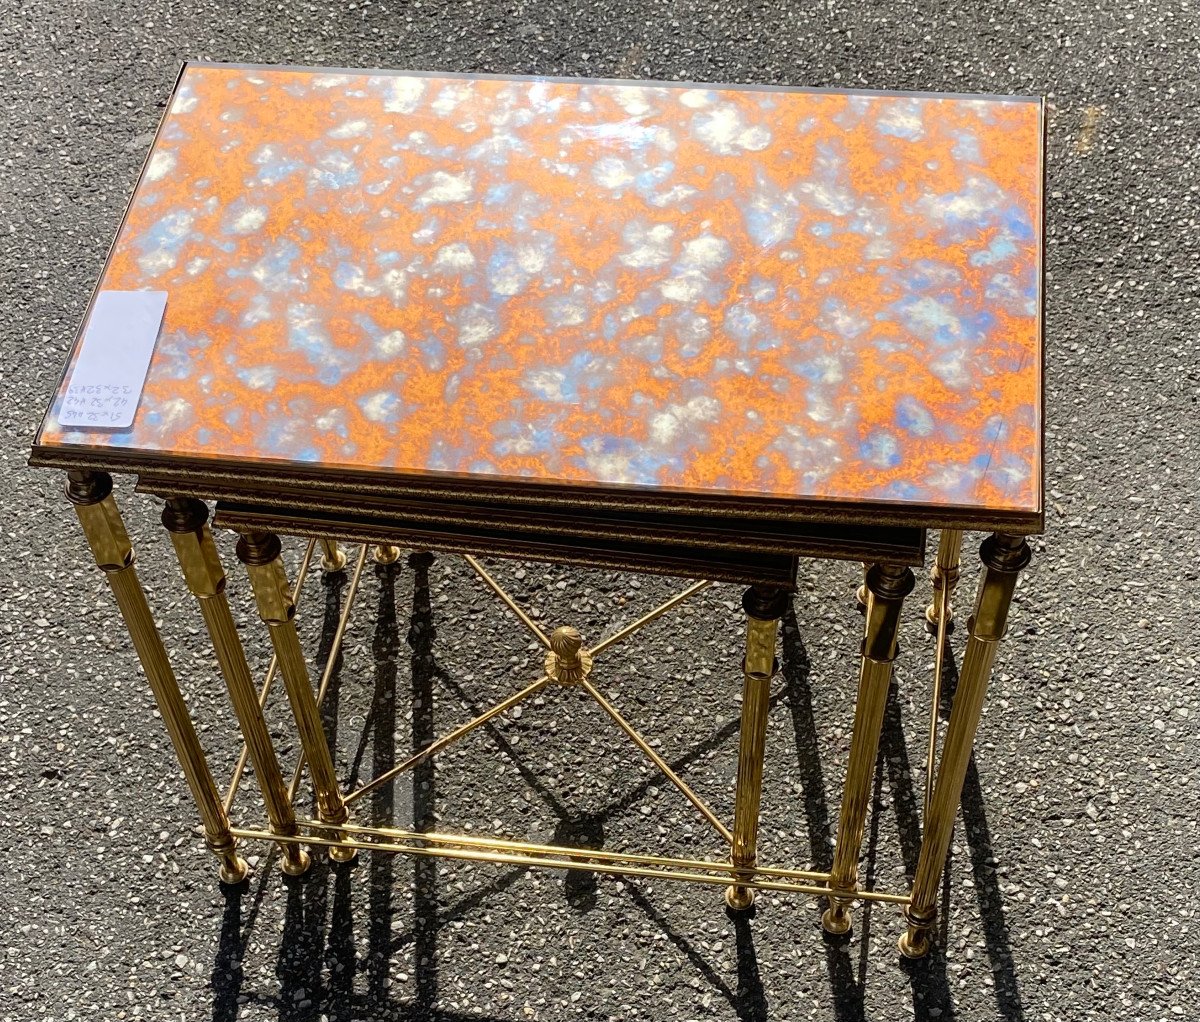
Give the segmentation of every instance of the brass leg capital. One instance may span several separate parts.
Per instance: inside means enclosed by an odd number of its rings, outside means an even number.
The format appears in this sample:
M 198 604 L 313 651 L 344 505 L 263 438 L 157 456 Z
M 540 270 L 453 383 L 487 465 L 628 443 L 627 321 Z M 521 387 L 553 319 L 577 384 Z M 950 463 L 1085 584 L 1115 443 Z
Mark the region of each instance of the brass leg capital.
M 209 511 L 207 505 L 197 498 L 187 497 L 171 497 L 166 500 L 161 516 L 162 525 L 173 533 L 184 533 L 199 530 L 205 525 L 209 517 Z
M 66 494 L 70 502 L 78 506 L 84 506 L 98 504 L 111 494 L 113 487 L 113 481 L 110 473 L 87 470 L 71 470 L 67 474 Z
M 277 534 L 252 530 L 241 534 L 236 545 L 236 552 L 239 559 L 248 566 L 268 566 L 281 556 L 282 544 Z
M 896 658 L 899 622 L 904 599 L 915 586 L 915 577 L 911 569 L 904 565 L 875 564 L 867 572 L 865 584 L 868 590 L 867 617 L 863 647 L 863 656 L 878 662 L 889 662 Z
M 742 602 L 743 608 L 748 617 L 771 623 L 777 622 L 786 612 L 790 599 L 790 592 L 786 589 L 759 584 L 751 586 L 744 591 Z
M 66 490 L 67 497 L 75 507 L 76 512 L 98 567 L 108 575 L 134 565 L 134 553 L 122 519 L 112 494 L 113 485 L 112 478 L 107 473 L 71 471 Z
M 1027 567 L 1032 558 L 1032 552 L 1025 537 L 1001 533 L 993 533 L 982 542 L 980 550 L 980 557 L 985 566 L 994 571 L 1016 573 Z

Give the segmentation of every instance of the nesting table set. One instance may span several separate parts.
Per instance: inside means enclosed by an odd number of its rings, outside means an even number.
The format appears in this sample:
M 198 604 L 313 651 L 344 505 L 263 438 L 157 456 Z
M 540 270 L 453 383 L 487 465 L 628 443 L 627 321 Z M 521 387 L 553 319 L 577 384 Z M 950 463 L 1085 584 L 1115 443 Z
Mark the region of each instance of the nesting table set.
M 68 470 L 67 495 L 113 591 L 200 812 L 207 841 L 229 883 L 246 875 L 240 842 L 276 841 L 286 873 L 303 874 L 313 847 L 343 861 L 363 849 L 685 880 L 724 887 L 730 909 L 747 909 L 760 888 L 826 897 L 825 929 L 845 933 L 854 900 L 897 903 L 908 923 L 899 947 L 914 958 L 930 948 L 938 888 L 985 694 L 1030 535 L 1042 531 L 1042 287 L 1043 105 L 1038 99 L 195 64 L 183 68 L 31 455 L 31 464 Z M 354 791 L 340 783 L 318 709 L 329 674 L 314 687 L 295 623 L 295 589 L 285 574 L 281 535 L 308 539 L 302 572 L 320 550 L 326 571 L 354 569 L 353 590 L 368 554 L 394 560 L 400 548 L 461 554 L 545 650 L 537 680 Z M 724 853 L 706 860 L 532 844 L 516 839 L 359 826 L 354 803 L 537 691 L 567 685 L 594 699 L 712 826 Z M 863 561 L 865 622 L 854 723 L 830 873 L 759 863 L 756 840 L 768 703 L 779 627 L 803 557 Z M 714 581 L 745 585 L 746 636 L 734 819 L 724 823 L 602 692 L 605 651 Z M 165 498 L 162 520 L 208 632 L 246 747 L 268 816 L 260 827 L 236 826 L 211 774 L 136 571 L 132 547 L 112 495 L 112 473 L 136 475 L 138 490 Z M 922 843 L 911 891 L 886 893 L 859 886 L 858 866 L 900 621 L 931 531 L 938 533 L 927 622 L 937 637 Z M 669 602 L 592 646 L 566 622 L 547 635 L 475 555 L 551 561 L 696 579 Z M 216 526 L 231 529 L 275 654 L 269 677 L 282 680 L 316 801 L 309 820 L 284 777 L 225 592 L 227 581 L 208 522 L 210 501 Z M 982 570 L 949 721 L 938 753 L 937 693 L 965 531 L 983 532 Z M 340 543 L 362 544 L 353 566 Z

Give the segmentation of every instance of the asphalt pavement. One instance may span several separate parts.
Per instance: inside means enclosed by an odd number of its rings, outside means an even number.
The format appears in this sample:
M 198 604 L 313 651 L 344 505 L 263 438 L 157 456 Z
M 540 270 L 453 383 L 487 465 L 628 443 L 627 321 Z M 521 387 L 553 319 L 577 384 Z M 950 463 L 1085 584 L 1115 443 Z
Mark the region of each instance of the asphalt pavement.
M 1192 3 L 964 3 L 421 2 L 144 4 L 22 0 L 0 8 L 0 579 L 0 1019 L 490 1019 L 1153 1020 L 1196 1019 L 1200 1000 L 1200 690 L 1197 685 L 1200 337 L 1200 15 Z M 244 889 L 223 890 L 198 837 L 191 802 L 102 578 L 90 565 L 58 474 L 25 468 L 26 453 L 181 61 L 194 59 L 1045 95 L 1049 104 L 1047 534 L 1036 541 L 982 723 L 952 852 L 944 927 L 935 954 L 915 966 L 897 961 L 898 915 L 885 905 L 860 914 L 850 941 L 823 940 L 817 903 L 789 895 L 763 897 L 752 919 L 727 917 L 717 889 L 489 865 L 373 857 L 286 883 L 267 848 L 250 848 L 256 874 Z M 558 692 L 481 732 L 370 808 L 401 822 L 690 854 L 714 852 L 703 822 L 577 693 Z M 333 690 L 330 717 L 343 773 L 364 777 L 538 672 L 537 654 L 459 560 L 440 556 L 431 568 L 368 566 Z M 828 865 L 848 742 L 860 621 L 853 609 L 856 566 L 805 564 L 770 718 L 762 847 L 777 863 Z M 726 812 L 731 805 L 740 656 L 736 590 L 718 585 L 650 627 L 595 676 L 700 791 Z M 924 712 L 933 653 L 912 600 L 887 724 L 864 876 L 879 887 L 903 885 L 918 835 Z M 153 501 L 119 482 L 153 604 L 218 773 L 226 777 L 238 750 L 199 618 L 175 577 Z M 569 622 L 595 638 L 640 614 L 680 584 L 601 572 L 497 562 L 494 570 L 549 624 Z M 346 583 L 313 575 L 299 617 L 314 656 L 327 641 Z M 267 656 L 243 586 L 233 585 L 234 606 L 260 670 Z M 247 820 L 257 811 L 251 783 L 237 805 Z

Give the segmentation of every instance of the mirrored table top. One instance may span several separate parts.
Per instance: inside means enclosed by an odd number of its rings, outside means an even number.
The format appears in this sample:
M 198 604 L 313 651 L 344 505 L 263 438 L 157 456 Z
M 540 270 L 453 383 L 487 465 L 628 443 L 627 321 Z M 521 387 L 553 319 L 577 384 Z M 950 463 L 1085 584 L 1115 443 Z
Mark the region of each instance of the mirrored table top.
M 843 511 L 864 520 L 879 509 L 916 521 L 978 518 L 1038 529 L 1042 500 L 1042 103 L 1038 99 L 191 64 L 183 69 L 96 290 L 165 290 L 166 312 L 132 427 L 115 431 L 62 426 L 57 418 L 79 342 L 35 443 L 34 462 L 223 468 L 268 477 L 300 468 L 341 478 L 437 479 L 479 493 L 490 487 L 572 487 L 593 495 L 648 492 L 700 503 L 711 496 Z

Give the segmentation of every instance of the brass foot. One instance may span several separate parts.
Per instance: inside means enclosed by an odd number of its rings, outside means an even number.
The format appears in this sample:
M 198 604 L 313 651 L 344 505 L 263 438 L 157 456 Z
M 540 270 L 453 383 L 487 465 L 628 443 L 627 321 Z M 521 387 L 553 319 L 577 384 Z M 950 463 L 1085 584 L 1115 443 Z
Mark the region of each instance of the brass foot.
M 296 846 L 290 846 L 283 852 L 282 870 L 289 876 L 300 876 L 307 872 L 311 864 L 311 858 L 308 852 Z
M 343 863 L 352 861 L 356 858 L 358 849 L 352 847 L 340 845 L 329 847 L 329 855 L 330 859 L 336 862 Z
M 908 959 L 919 959 L 925 957 L 932 948 L 932 941 L 929 929 L 925 927 L 910 924 L 908 930 L 898 939 L 898 948 L 902 956 Z
M 830 904 L 822 915 L 822 926 L 826 933 L 834 935 L 843 935 L 851 931 L 852 925 L 851 915 L 847 907 L 839 902 Z
M 929 635 L 936 636 L 938 632 L 938 608 L 936 602 L 929 604 L 925 612 L 924 621 L 925 630 Z M 954 630 L 954 615 L 952 610 L 948 610 L 946 622 L 946 633 L 951 634 Z
M 222 863 L 219 872 L 219 878 L 222 883 L 229 885 L 236 885 L 241 883 L 248 877 L 249 867 L 246 861 L 235 853 L 222 859 Z
M 731 910 L 737 912 L 743 912 L 748 910 L 754 905 L 756 893 L 753 889 L 737 885 L 731 885 L 725 889 L 724 896 L 727 907 Z
M 321 544 L 324 552 L 321 563 L 322 570 L 327 573 L 335 573 L 341 571 L 346 567 L 347 561 L 346 555 L 336 540 L 321 539 Z
M 381 544 L 376 546 L 374 552 L 374 558 L 376 563 L 386 565 L 395 563 L 399 559 L 401 551 L 399 547 Z

